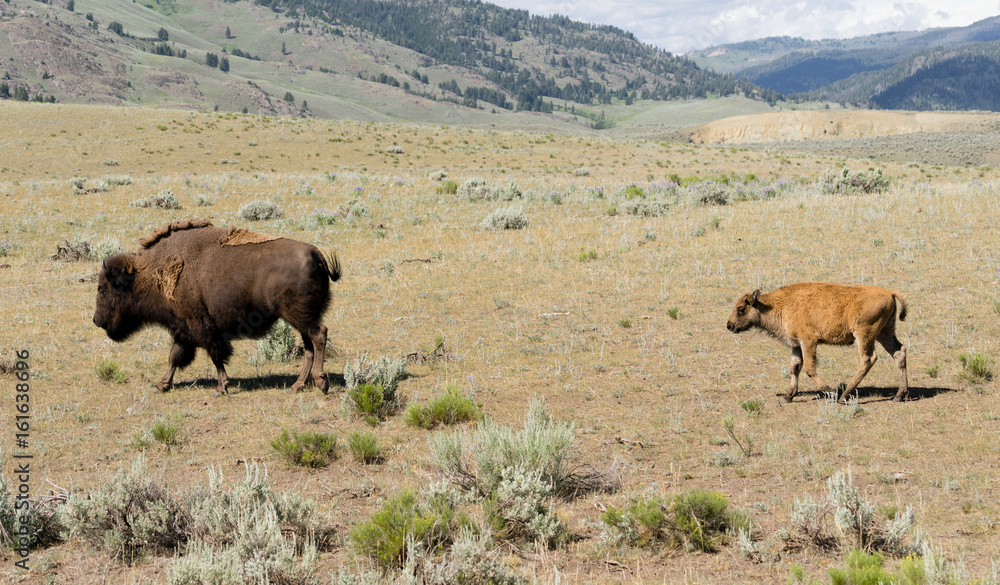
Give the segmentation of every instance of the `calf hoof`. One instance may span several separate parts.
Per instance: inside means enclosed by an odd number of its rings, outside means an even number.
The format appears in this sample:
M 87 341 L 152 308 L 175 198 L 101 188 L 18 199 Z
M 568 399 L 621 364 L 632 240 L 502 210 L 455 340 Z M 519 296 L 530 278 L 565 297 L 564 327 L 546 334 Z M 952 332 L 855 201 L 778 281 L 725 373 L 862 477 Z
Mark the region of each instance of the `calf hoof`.
M 894 402 L 903 402 L 907 401 L 907 397 L 905 396 L 901 396 L 897 395 L 891 400 Z
M 172 385 L 159 383 L 155 387 L 156 392 L 161 393 L 165 393 L 170 391 Z
M 329 382 L 327 378 L 326 374 L 323 374 L 318 385 L 320 391 L 324 394 L 328 394 L 329 388 Z
M 779 394 L 779 396 L 781 396 L 785 402 L 790 403 L 793 401 L 793 396 L 785 394 Z
M 290 394 L 294 394 L 302 390 L 304 386 L 304 383 L 298 382 L 296 382 L 289 388 L 287 392 Z

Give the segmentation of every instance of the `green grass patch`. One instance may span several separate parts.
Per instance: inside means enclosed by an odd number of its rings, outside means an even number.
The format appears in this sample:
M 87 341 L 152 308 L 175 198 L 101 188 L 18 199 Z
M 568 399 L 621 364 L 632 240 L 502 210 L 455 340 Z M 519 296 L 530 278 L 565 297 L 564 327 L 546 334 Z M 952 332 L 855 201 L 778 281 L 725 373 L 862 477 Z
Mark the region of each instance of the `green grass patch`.
M 180 441 L 180 426 L 170 421 L 162 420 L 155 423 L 150 432 L 154 440 L 168 447 L 178 445 Z
M 336 437 L 323 433 L 307 432 L 300 434 L 296 432 L 289 433 L 286 429 L 277 438 L 271 441 L 272 448 L 286 458 L 291 464 L 306 467 L 315 468 L 327 466 L 330 461 L 338 458 L 338 448 Z
M 383 461 L 384 457 L 378 443 L 377 437 L 373 433 L 354 431 L 348 438 L 348 447 L 354 459 L 359 462 L 364 463 L 379 463 Z
M 124 372 L 122 372 L 119 365 L 115 362 L 106 360 L 102 360 L 96 367 L 96 371 L 99 379 L 103 382 L 111 382 L 121 384 L 125 383 L 127 378 Z
M 963 379 L 972 384 L 981 384 L 993 380 L 993 373 L 991 369 L 993 361 L 984 354 L 980 353 L 964 354 L 959 355 L 959 361 L 962 366 L 962 370 L 958 375 Z
M 741 528 L 745 530 L 749 529 L 750 520 L 744 513 L 730 508 L 728 499 L 721 493 L 698 488 L 675 496 L 671 499 L 658 496 L 634 498 L 625 508 L 609 507 L 602 516 L 606 538 L 610 541 L 634 547 L 647 547 L 660 544 L 666 544 L 693 551 L 713 552 L 728 539 L 728 535 Z
M 404 421 L 407 425 L 427 429 L 432 429 L 439 424 L 450 425 L 481 419 L 483 415 L 481 408 L 471 397 L 463 395 L 457 385 L 449 384 L 444 395 L 434 399 L 424 406 L 413 404 L 408 407 L 404 416 Z

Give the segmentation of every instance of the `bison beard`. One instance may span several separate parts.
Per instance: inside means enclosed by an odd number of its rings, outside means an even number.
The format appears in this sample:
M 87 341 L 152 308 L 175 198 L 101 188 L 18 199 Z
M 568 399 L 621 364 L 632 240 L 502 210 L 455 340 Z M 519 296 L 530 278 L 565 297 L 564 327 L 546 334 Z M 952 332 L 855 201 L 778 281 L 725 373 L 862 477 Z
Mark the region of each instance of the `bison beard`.
M 94 321 L 113 341 L 123 341 L 149 323 L 165 326 L 174 336 L 166 373 L 156 387 L 165 392 L 171 388 L 175 370 L 191 364 L 197 347 L 205 348 L 218 371 L 217 395 L 225 393 L 229 382 L 224 366 L 232 352 L 232 339 L 262 337 L 279 317 L 301 333 L 305 352 L 302 370 L 289 391 L 299 391 L 310 378 L 325 394 L 329 385 L 323 367 L 327 328 L 320 322 L 330 300 L 329 282 L 338 280 L 342 272 L 336 255 L 325 256 L 314 246 L 286 238 L 246 237 L 253 232 L 215 228 L 207 221 L 174 222 L 143 239 L 138 253 L 108 257 L 98 276 L 98 289 Z M 238 245 L 232 236 L 240 235 Z

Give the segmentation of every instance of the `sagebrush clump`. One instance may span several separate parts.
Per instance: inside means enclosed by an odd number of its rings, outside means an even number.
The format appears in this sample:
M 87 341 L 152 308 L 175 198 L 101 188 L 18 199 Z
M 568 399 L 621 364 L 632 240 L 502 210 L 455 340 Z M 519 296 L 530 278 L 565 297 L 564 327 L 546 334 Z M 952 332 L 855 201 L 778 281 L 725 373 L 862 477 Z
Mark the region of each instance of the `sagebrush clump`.
M 523 209 L 519 207 L 498 208 L 483 220 L 481 225 L 483 229 L 497 231 L 504 230 L 523 229 L 527 227 L 529 223 L 528 219 Z
M 503 479 L 504 470 L 517 468 L 526 473 L 539 473 L 542 479 L 551 485 L 555 494 L 563 497 L 595 490 L 613 491 L 620 485 L 610 474 L 600 473 L 587 466 L 574 463 L 576 453 L 572 446 L 576 433 L 574 424 L 556 421 L 548 414 L 543 400 L 537 399 L 532 402 L 525 419 L 523 430 L 517 431 L 488 420 L 480 423 L 472 433 L 461 430 L 433 435 L 430 440 L 432 459 L 445 477 L 464 489 L 485 496 L 495 493 Z
M 406 359 L 394 360 L 384 355 L 374 361 L 369 360 L 367 354 L 357 356 L 353 362 L 349 361 L 344 366 L 345 391 L 342 401 L 345 412 L 365 417 L 371 423 L 375 424 L 395 414 L 404 408 L 406 400 L 398 391 L 399 383 L 405 375 Z
M 141 455 L 129 469 L 121 468 L 110 481 L 89 496 L 72 492 L 60 513 L 68 538 L 80 538 L 107 552 L 116 559 L 129 563 L 138 559 L 144 551 L 165 552 L 172 551 L 186 540 L 186 530 L 191 521 L 191 513 L 182 503 L 148 472 L 144 459 Z
M 293 361 L 304 354 L 304 348 L 299 344 L 292 326 L 282 319 L 278 319 L 264 337 L 257 341 L 257 355 L 250 358 L 251 365 L 255 365 L 265 362 L 275 362 L 284 363 Z
M 457 188 L 457 194 L 461 197 L 470 201 L 488 200 L 493 201 L 510 201 L 523 197 L 523 193 L 515 182 L 511 181 L 501 184 L 489 184 L 485 180 L 477 178 L 470 178 Z
M 34 549 L 51 545 L 62 539 L 61 533 L 65 530 L 58 509 L 52 500 L 45 502 L 39 498 L 23 500 L 10 492 L 5 476 L 0 473 L 0 551 L 16 548 Z
M 825 193 L 833 194 L 884 193 L 890 187 L 890 179 L 884 176 L 881 168 L 874 168 L 867 171 L 860 171 L 852 172 L 845 166 L 838 170 L 827 171 L 821 178 L 821 185 Z
M 150 196 L 144 199 L 139 199 L 130 203 L 130 207 L 143 208 L 154 208 L 170 210 L 175 210 L 182 209 L 182 205 L 174 194 L 169 189 Z
M 254 200 L 241 205 L 238 211 L 238 216 L 248 221 L 262 221 L 278 219 L 284 216 L 283 210 L 276 204 L 270 201 L 264 200 Z

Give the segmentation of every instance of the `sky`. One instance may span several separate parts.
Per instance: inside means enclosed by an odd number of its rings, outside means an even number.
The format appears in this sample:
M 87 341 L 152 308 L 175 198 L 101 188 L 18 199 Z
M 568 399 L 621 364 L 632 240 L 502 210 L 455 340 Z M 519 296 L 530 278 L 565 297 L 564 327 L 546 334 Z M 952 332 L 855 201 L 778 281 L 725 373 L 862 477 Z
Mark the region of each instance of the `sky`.
M 673 0 L 486 0 L 491 3 L 510 8 L 526 9 L 533 14 L 545 15 L 560 14 L 584 22 L 613 25 L 631 32 L 640 40 L 677 54 L 717 45 L 773 36 L 791 36 L 809 39 L 846 38 L 890 31 L 920 30 L 938 27 L 965 26 L 987 17 L 1000 14 L 1000 0 L 953 0 L 949 2 L 916 0 L 703 0 L 696 2 Z

